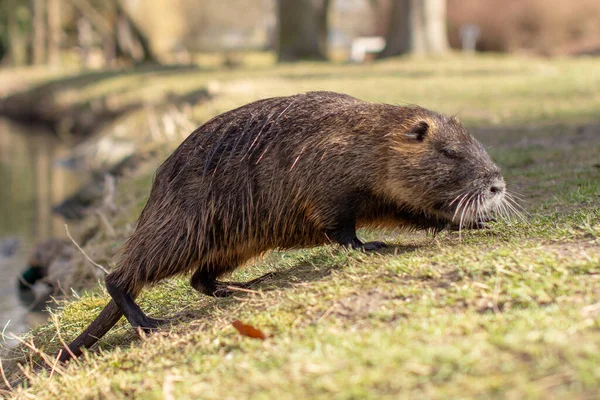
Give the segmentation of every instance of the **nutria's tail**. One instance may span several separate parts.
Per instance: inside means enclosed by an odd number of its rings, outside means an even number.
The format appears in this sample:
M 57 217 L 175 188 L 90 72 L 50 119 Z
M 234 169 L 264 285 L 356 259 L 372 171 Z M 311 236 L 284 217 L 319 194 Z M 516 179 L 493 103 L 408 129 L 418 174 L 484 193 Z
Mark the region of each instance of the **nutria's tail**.
M 63 348 L 58 361 L 65 362 L 71 359 L 71 358 L 80 356 L 82 352 L 82 348 L 88 348 L 92 346 L 116 324 L 123 314 L 121 310 L 113 300 L 111 300 L 92 323 L 88 327 L 85 331 L 78 336 L 68 347 L 68 349 L 64 349 Z

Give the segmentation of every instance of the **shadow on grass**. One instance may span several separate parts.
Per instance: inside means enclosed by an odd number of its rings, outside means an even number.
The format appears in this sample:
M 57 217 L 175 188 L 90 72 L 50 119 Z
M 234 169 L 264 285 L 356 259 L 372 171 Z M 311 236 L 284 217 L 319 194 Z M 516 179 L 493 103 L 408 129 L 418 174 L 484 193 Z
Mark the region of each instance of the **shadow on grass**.
M 442 76 L 450 78 L 481 77 L 500 76 L 518 76 L 527 75 L 528 71 L 513 70 L 498 68 L 482 68 L 475 70 L 449 70 L 437 71 L 433 70 L 429 71 L 417 70 L 387 70 L 377 72 L 377 78 L 425 79 L 438 76 Z M 372 71 L 361 69 L 346 69 L 341 72 L 338 70 L 330 72 L 296 73 L 285 73 L 278 75 L 282 78 L 293 81 L 296 80 L 313 80 L 334 79 L 339 81 L 348 80 L 353 80 L 363 77 L 372 77 Z
M 276 270 L 269 273 L 269 277 L 251 288 L 252 290 L 266 293 L 308 283 L 325 280 L 335 271 L 343 270 L 348 258 L 352 258 L 352 254 L 361 254 L 357 250 L 346 250 L 339 248 L 330 253 L 319 251 L 301 258 L 289 268 Z M 165 317 L 169 319 L 169 324 L 166 329 L 201 320 L 213 320 L 216 314 L 221 314 L 237 307 L 241 301 L 256 294 L 241 291 L 228 298 L 213 299 L 192 310 L 185 310 L 166 316 L 153 316 L 157 317 Z M 125 332 L 112 336 L 109 342 L 100 345 L 103 349 L 108 350 L 114 346 L 125 346 L 140 340 L 139 336 L 128 326 Z M 408 245 L 391 245 L 383 249 L 372 253 L 380 256 L 387 255 L 396 255 L 416 251 L 420 246 Z M 159 329 L 157 334 L 165 330 Z M 198 294 L 200 298 L 204 295 Z

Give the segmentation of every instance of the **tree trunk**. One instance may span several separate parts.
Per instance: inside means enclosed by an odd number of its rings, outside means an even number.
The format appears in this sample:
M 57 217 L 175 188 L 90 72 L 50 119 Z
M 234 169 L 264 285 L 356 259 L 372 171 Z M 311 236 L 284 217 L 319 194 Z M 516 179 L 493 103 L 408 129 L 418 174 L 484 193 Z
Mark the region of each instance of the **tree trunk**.
M 283 62 L 301 60 L 325 60 L 327 56 L 327 32 L 328 24 L 327 17 L 330 0 L 278 0 L 278 61 Z
M 77 24 L 78 42 L 80 53 L 80 63 L 82 69 L 87 69 L 89 65 L 89 59 L 90 51 L 92 44 L 93 40 L 92 35 L 92 26 L 88 19 L 82 16 L 78 19 Z
M 429 0 L 424 2 L 423 12 L 425 49 L 428 53 L 435 54 L 441 54 L 447 52 L 449 48 L 447 29 L 447 0 Z
M 71 0 L 72 4 L 84 15 L 103 38 L 106 46 L 111 46 L 111 42 L 116 44 L 116 53 L 120 56 L 136 63 L 159 63 L 158 59 L 154 53 L 147 37 L 139 28 L 135 22 L 130 16 L 119 0 L 113 0 L 109 3 L 104 5 L 112 8 L 109 14 L 113 14 L 115 23 L 112 23 L 87 0 Z M 113 53 L 110 49 L 106 54 L 107 60 L 113 59 Z
M 32 0 L 33 28 L 33 41 L 32 45 L 33 55 L 33 64 L 38 65 L 44 64 L 46 61 L 45 57 L 46 49 L 46 35 L 45 0 Z
M 389 19 L 387 23 L 386 46 L 382 52 L 377 56 L 380 58 L 388 57 L 406 53 L 410 51 L 411 43 L 411 20 L 410 16 L 411 12 L 411 4 L 412 0 L 394 0 L 393 2 Z
M 61 5 L 61 0 L 48 0 L 47 8 L 48 26 L 48 62 L 52 67 L 56 67 L 60 66 L 60 44 L 62 32 L 60 9 Z
M 117 49 L 115 41 L 115 35 L 107 36 L 103 39 L 103 45 L 105 65 L 106 68 L 113 68 L 117 66 Z
M 9 0 L 6 8 L 10 11 L 7 14 L 7 30 L 9 46 L 9 55 L 12 65 L 17 66 L 25 65 L 27 62 L 27 50 L 24 35 L 19 26 L 18 17 L 16 11 L 18 5 L 15 0 Z
M 392 7 L 386 38 L 386 47 L 379 56 L 381 58 L 410 53 L 427 54 L 440 54 L 448 51 L 448 44 L 446 26 L 446 0 L 393 0 Z
M 160 63 L 152 48 L 149 39 L 141 30 L 122 5 L 119 0 L 115 0 L 115 4 L 117 17 L 117 43 L 121 52 L 131 57 L 136 63 Z

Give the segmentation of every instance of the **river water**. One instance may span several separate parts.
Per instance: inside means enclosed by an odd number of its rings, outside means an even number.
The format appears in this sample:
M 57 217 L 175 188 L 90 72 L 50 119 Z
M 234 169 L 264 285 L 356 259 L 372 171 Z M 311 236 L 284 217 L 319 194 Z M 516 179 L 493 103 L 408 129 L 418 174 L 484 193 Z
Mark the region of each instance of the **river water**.
M 17 287 L 17 280 L 20 273 L 26 269 L 30 253 L 36 244 L 45 239 L 65 236 L 64 222 L 62 218 L 52 214 L 51 208 L 76 190 L 82 179 L 81 173 L 61 167 L 57 161 L 69 154 L 68 148 L 49 132 L 39 128 L 28 127 L 0 119 L 0 250 L 6 250 L 8 244 L 18 242 L 17 250 L 12 255 L 0 254 L 0 331 L 5 335 L 22 333 L 37 324 L 46 320 L 46 313 L 32 310 L 31 299 L 23 299 Z M 10 340 L 6 341 L 0 336 L 0 344 L 15 344 Z

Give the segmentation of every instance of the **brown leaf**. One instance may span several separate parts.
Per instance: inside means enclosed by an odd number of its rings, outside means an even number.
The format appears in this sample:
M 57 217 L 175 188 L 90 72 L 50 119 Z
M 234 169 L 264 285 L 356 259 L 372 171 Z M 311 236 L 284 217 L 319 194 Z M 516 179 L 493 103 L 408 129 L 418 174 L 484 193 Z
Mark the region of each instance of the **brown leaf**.
M 238 320 L 232 322 L 233 327 L 242 335 L 248 337 L 262 340 L 266 340 L 266 335 L 260 330 L 249 325 L 247 325 Z

